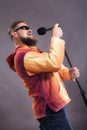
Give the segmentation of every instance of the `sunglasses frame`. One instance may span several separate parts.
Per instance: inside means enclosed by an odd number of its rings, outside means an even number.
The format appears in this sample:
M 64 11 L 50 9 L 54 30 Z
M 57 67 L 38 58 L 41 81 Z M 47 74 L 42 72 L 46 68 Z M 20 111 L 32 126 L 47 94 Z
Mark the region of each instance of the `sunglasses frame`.
M 14 30 L 15 32 L 21 29 L 24 30 L 29 30 L 30 28 L 31 27 L 27 26 L 23 25 L 25 26 L 21 26 Z M 26 29 L 23 29 L 24 28 Z

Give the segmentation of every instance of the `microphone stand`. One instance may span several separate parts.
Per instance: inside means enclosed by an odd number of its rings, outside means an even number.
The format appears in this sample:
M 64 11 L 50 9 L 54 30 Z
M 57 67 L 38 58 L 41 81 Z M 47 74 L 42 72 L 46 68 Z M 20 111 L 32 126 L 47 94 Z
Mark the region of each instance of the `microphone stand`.
M 85 95 L 86 93 L 82 88 L 77 78 L 76 81 L 76 82 L 78 86 L 82 97 L 87 108 L 87 99 Z M 73 67 L 69 57 L 65 49 L 65 55 L 70 66 L 71 67 Z

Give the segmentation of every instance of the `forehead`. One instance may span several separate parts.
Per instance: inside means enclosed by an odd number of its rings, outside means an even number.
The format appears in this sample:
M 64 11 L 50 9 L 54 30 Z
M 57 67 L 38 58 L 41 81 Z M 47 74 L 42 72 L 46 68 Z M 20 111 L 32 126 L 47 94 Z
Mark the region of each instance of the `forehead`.
M 16 27 L 27 26 L 28 26 L 26 23 L 22 22 L 23 23 L 19 23 Z

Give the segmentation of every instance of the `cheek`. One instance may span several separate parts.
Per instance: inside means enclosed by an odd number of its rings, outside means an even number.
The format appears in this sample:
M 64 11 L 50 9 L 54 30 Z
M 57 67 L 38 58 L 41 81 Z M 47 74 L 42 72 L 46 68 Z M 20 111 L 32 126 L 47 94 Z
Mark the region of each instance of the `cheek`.
M 26 38 L 27 37 L 27 33 L 26 32 L 22 32 L 20 35 L 20 37 L 25 37 Z
M 28 37 L 28 35 L 26 31 L 23 36 L 26 37 Z

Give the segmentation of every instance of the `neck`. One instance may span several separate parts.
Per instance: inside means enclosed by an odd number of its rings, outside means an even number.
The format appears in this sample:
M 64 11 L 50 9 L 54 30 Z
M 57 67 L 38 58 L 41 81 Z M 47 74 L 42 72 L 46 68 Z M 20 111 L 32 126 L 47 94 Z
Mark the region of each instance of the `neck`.
M 20 41 L 13 40 L 15 41 L 13 41 L 14 43 L 16 48 L 20 46 L 24 46 L 25 44 Z

